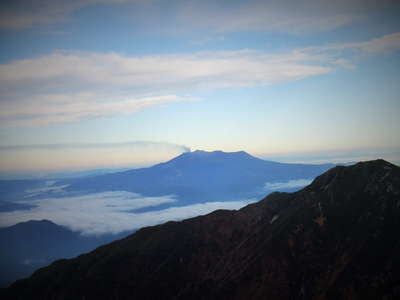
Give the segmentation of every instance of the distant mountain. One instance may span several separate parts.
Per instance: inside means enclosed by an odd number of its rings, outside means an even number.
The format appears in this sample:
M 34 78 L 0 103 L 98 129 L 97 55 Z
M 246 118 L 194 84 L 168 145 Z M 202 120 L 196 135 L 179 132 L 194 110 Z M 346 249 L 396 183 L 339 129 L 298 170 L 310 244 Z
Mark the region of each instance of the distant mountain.
M 6 208 L 2 209 L 2 205 L 6 205 L 15 200 L 22 198 L 25 194 L 26 190 L 38 188 L 43 186 L 43 180 L 0 180 L 0 211 L 6 210 Z
M 209 152 L 196 150 L 198 151 L 184 153 L 169 161 L 147 168 L 136 169 L 117 173 L 63 181 L 61 184 L 69 184 L 67 191 L 97 192 L 115 190 L 124 190 L 151 196 L 156 196 L 172 194 L 179 196 L 181 205 L 202 201 L 223 201 L 247 198 L 258 197 L 266 193 L 265 184 L 269 182 L 284 182 L 296 179 L 311 179 L 332 167 L 332 164 L 311 165 L 301 164 L 290 164 L 267 161 L 254 157 L 243 151 L 230 153 L 219 151 Z
M 30 275 L 34 270 L 47 265 L 56 260 L 62 258 L 70 258 L 78 255 L 82 253 L 90 251 L 103 244 L 109 242 L 127 235 L 127 233 L 116 235 L 108 235 L 97 237 L 93 236 L 89 237 L 80 235 L 80 234 L 46 220 L 40 221 L 30 221 L 16 224 L 16 225 L 4 228 L 0 228 L 0 286 L 6 286 L 16 280 Z
M 169 161 L 150 167 L 109 174 L 99 174 L 100 169 L 82 174 L 87 176 L 75 178 L 32 180 L 0 180 L 0 212 L 10 212 L 35 209 L 41 199 L 51 199 L 58 198 L 60 202 L 91 193 L 91 201 L 96 201 L 96 197 L 102 197 L 99 193 L 111 191 L 128 191 L 139 195 L 137 197 L 174 195 L 178 201 L 170 201 L 164 204 L 145 206 L 132 210 L 136 213 L 145 213 L 151 211 L 159 211 L 174 206 L 183 206 L 198 203 L 256 199 L 269 192 L 264 184 L 276 182 L 280 183 L 295 179 L 305 179 L 310 180 L 333 165 L 318 165 L 285 164 L 258 159 L 242 151 L 230 153 L 219 151 L 210 152 L 195 151 L 183 154 Z M 4 247 L 0 252 L 0 266 L 8 266 L 0 271 L 0 284 L 8 283 L 15 279 L 30 275 L 35 270 L 50 263 L 56 259 L 72 257 L 95 248 L 101 244 L 116 239 L 112 234 L 99 238 L 83 236 L 53 223 L 37 223 L 33 221 L 6 228 L 0 229 L 0 242 L 10 247 Z M 278 189 L 290 191 L 299 187 L 280 187 Z M 26 245 L 38 245 L 38 247 L 31 247 Z
M 238 211 L 219 210 L 205 216 L 144 228 L 122 240 L 114 242 L 74 259 L 58 261 L 36 272 L 28 279 L 19 281 L 3 292 L 3 299 L 125 299 L 300 299 L 400 299 L 400 237 L 398 233 L 400 226 L 400 168 L 382 160 L 377 160 L 346 167 L 336 167 L 316 178 L 311 185 L 295 193 L 274 193 L 257 203 L 249 205 Z

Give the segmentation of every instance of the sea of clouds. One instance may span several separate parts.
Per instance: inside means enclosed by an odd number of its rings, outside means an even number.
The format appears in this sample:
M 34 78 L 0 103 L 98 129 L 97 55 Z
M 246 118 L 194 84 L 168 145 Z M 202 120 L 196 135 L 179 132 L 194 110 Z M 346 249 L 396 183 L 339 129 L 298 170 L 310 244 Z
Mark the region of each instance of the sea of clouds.
M 154 197 L 148 197 L 135 193 L 124 191 L 107 191 L 109 192 L 93 193 L 84 195 L 56 197 L 34 198 L 26 198 L 18 203 L 28 203 L 36 207 L 26 210 L 19 210 L 0 213 L 0 227 L 10 226 L 20 222 L 31 220 L 40 220 L 45 219 L 50 220 L 57 224 L 62 225 L 86 235 L 99 235 L 109 233 L 117 233 L 125 231 L 131 231 L 145 226 L 149 226 L 158 224 L 173 220 L 179 220 L 209 213 L 218 209 L 239 209 L 255 200 L 250 200 L 223 202 L 208 202 L 188 205 L 186 206 L 175 206 L 179 201 L 177 197 L 173 195 L 169 195 Z M 135 210 L 146 208 L 155 208 L 162 204 L 171 204 L 172 206 L 158 210 L 157 209 L 144 212 L 135 212 Z M 33 195 L 37 196 L 37 191 L 34 191 Z

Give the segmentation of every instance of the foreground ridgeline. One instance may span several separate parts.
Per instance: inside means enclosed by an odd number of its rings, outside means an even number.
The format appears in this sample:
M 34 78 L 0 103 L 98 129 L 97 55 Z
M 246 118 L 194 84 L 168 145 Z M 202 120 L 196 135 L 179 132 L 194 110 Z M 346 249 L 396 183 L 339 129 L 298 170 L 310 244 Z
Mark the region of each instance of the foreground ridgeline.
M 31 221 L 19 223 L 10 227 L 0 228 L 0 287 L 5 287 L 9 285 L 17 279 L 25 278 L 30 275 L 39 268 L 43 267 L 60 258 L 71 258 L 94 249 L 103 244 L 119 239 L 128 235 L 128 231 L 117 234 L 108 234 L 100 236 L 86 236 L 59 225 L 47 220 L 35 221 Z
M 36 272 L 28 279 L 18 281 L 2 292 L 1 299 L 247 299 L 400 299 L 400 187 L 400 168 L 382 160 L 377 160 L 346 167 L 336 167 L 316 178 L 313 183 L 302 190 L 294 193 L 273 193 L 258 203 L 250 205 L 238 211 L 216 211 L 208 215 L 142 229 L 126 238 L 101 247 L 92 252 L 70 260 L 60 260 Z

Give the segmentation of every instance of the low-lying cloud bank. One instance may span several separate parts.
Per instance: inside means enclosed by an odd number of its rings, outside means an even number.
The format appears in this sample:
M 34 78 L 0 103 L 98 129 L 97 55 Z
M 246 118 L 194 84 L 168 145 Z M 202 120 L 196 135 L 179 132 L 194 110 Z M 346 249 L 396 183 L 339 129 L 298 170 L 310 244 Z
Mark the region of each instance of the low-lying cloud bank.
M 54 185 L 55 181 L 47 181 L 44 187 L 31 189 L 25 190 L 26 196 L 25 195 L 26 198 L 33 197 L 48 193 L 53 194 L 58 194 L 63 192 L 65 188 L 69 186 L 68 184 L 64 185 Z
M 298 188 L 303 187 L 310 184 L 312 181 L 312 179 L 297 179 L 293 180 L 290 180 L 286 182 L 269 182 L 265 183 L 264 188 L 269 191 L 280 191 L 286 189 Z
M 238 209 L 254 201 L 250 200 L 225 202 L 211 202 L 195 204 L 186 206 L 172 207 L 160 210 L 140 213 L 133 213 L 129 211 L 147 207 L 155 207 L 162 204 L 172 204 L 178 201 L 175 196 L 171 195 L 156 197 L 145 197 L 139 194 L 122 191 L 109 191 L 111 192 L 98 193 L 72 197 L 49 198 L 23 202 L 37 206 L 29 210 L 8 212 L 0 213 L 0 226 L 10 226 L 20 222 L 31 220 L 35 220 L 48 219 L 60 225 L 64 225 L 75 231 L 79 231 L 86 235 L 98 235 L 108 233 L 116 233 L 124 231 L 132 230 L 147 226 L 159 224 L 171 220 L 179 220 L 204 214 L 211 212 L 217 209 Z

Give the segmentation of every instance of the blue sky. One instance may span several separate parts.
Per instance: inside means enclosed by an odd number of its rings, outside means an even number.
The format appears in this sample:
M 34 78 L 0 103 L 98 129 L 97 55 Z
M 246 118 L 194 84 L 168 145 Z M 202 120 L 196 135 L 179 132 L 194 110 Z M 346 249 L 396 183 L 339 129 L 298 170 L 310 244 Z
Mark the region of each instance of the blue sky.
M 330 161 L 370 159 L 380 157 L 396 162 L 400 162 L 400 98 L 400 20 L 400 5 L 394 1 L 375 1 L 371 0 L 337 1 L 306 0 L 294 1 L 212 1 L 108 0 L 34 1 L 1 1 L 0 15 L 0 172 L 29 172 L 107 167 L 143 166 L 168 159 L 189 149 L 236 151 L 243 150 L 260 157 L 288 161 Z

